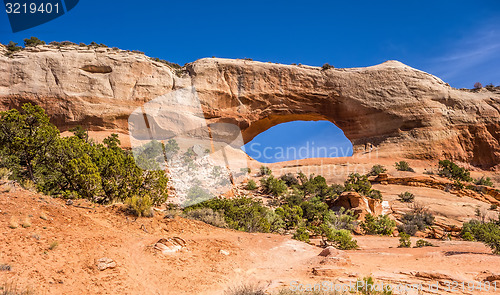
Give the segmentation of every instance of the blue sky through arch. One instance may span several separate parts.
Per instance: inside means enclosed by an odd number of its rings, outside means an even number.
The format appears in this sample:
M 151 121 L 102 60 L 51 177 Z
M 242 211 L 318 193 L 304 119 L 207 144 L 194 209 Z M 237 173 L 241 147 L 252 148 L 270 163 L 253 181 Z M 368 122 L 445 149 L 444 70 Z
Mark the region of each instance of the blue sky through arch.
M 352 156 L 353 150 L 352 143 L 346 137 L 341 129 L 331 122 L 327 121 L 293 121 L 274 126 L 258 135 L 251 141 L 246 144 L 242 148 L 247 154 L 256 160 L 265 163 L 270 163 L 309 158 L 326 158 L 333 157 Z

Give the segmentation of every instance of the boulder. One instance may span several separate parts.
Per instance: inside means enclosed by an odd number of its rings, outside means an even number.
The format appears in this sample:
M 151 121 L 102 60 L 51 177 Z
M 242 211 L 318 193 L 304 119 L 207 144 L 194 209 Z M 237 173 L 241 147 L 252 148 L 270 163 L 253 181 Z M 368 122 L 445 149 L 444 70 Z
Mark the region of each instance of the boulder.
M 114 268 L 118 265 L 112 259 L 105 257 L 98 259 L 96 263 L 97 269 L 101 271 L 111 268 Z
M 369 198 L 362 196 L 356 192 L 344 192 L 335 200 L 329 204 L 333 209 L 343 207 L 346 209 L 351 209 L 354 213 L 358 215 L 358 219 L 363 220 L 367 214 L 371 214 L 377 216 L 384 212 L 384 208 L 379 200 Z

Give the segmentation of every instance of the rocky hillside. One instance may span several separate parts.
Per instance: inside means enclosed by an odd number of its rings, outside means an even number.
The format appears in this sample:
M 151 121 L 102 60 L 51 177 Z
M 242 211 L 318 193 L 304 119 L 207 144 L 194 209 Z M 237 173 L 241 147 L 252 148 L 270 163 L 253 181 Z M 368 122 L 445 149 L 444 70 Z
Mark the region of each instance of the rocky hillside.
M 180 89 L 193 86 L 197 91 L 206 118 L 211 122 L 227 122 L 236 124 L 241 128 L 245 142 L 276 124 L 296 120 L 330 120 L 342 129 L 354 145 L 356 152 L 362 153 L 367 143 L 373 145 L 379 156 L 398 156 L 417 159 L 433 159 L 445 157 L 485 168 L 500 168 L 500 94 L 488 90 L 470 91 L 454 89 L 436 77 L 393 60 L 368 68 L 330 69 L 298 65 L 284 65 L 243 60 L 208 58 L 193 62 L 178 70 L 141 54 L 116 49 L 67 46 L 58 48 L 53 46 L 38 46 L 8 56 L 0 54 L 0 109 L 5 110 L 29 101 L 40 105 L 48 111 L 56 125 L 63 131 L 79 124 L 95 132 L 95 137 L 101 132 L 118 132 L 126 139 L 128 117 L 132 111 L 158 96 Z

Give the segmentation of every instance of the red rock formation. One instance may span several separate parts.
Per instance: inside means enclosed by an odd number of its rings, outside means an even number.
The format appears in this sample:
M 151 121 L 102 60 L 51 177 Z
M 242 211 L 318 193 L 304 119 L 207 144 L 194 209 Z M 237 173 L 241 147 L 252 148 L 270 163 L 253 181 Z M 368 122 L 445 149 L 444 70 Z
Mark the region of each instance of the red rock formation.
M 105 48 L 39 46 L 16 53 L 10 57 L 0 55 L 0 109 L 8 109 L 29 101 L 39 104 L 44 107 L 62 131 L 81 124 L 94 131 L 127 133 L 127 118 L 130 113 L 145 102 L 176 89 L 195 86 L 203 106 L 206 118 L 211 122 L 233 122 L 241 128 L 246 143 L 258 134 L 277 124 L 295 120 L 329 120 L 341 128 L 354 145 L 356 152 L 363 152 L 366 144 L 371 144 L 378 156 L 403 156 L 409 158 L 426 159 L 447 158 L 462 161 L 485 168 L 499 167 L 500 159 L 500 95 L 486 90 L 475 92 L 454 89 L 436 77 L 393 60 L 368 68 L 334 69 L 323 70 L 318 67 L 283 65 L 250 61 L 211 58 L 199 60 L 187 65 L 184 71 L 174 70 L 143 55 Z

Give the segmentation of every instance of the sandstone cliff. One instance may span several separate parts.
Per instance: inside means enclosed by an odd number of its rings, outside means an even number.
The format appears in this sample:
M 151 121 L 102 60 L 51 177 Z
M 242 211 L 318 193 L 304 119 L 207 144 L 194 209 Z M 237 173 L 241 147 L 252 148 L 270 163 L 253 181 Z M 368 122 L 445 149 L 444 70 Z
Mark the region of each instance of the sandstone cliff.
M 227 122 L 236 124 L 241 128 L 245 142 L 274 125 L 292 120 L 328 120 L 334 122 L 352 142 L 357 153 L 363 153 L 365 144 L 371 144 L 379 156 L 398 156 L 421 159 L 451 158 L 485 168 L 500 168 L 500 95 L 486 90 L 474 92 L 454 89 L 436 77 L 393 60 L 367 68 L 332 69 L 324 70 L 317 67 L 287 65 L 241 60 L 206 58 L 187 64 L 183 70 L 176 70 L 140 54 L 120 50 L 105 48 L 39 46 L 19 52 L 9 57 L 0 54 L 0 109 L 5 110 L 29 101 L 41 105 L 52 117 L 54 122 L 63 132 L 78 124 L 97 132 L 116 132 L 127 135 L 127 120 L 130 113 L 142 104 L 170 91 L 193 86 L 197 90 L 205 116 L 211 122 Z

